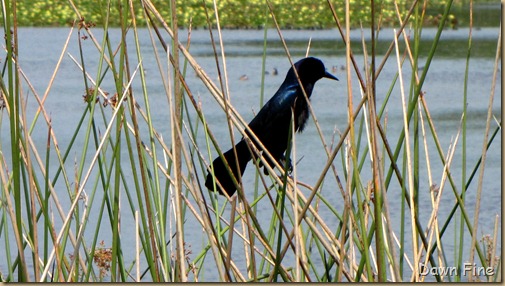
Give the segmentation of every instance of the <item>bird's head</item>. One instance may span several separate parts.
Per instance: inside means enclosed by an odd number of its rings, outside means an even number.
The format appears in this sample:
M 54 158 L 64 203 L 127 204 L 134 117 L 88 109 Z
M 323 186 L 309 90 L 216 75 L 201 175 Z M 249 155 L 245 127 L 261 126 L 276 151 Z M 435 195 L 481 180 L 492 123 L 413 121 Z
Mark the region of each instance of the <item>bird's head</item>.
M 326 71 L 325 67 L 322 61 L 316 58 L 312 57 L 309 57 L 302 59 L 295 63 L 294 66 L 295 67 L 299 77 L 303 84 L 313 84 L 320 79 L 324 77 L 335 80 L 338 80 L 338 78 Z M 291 67 L 290 72 L 294 74 Z

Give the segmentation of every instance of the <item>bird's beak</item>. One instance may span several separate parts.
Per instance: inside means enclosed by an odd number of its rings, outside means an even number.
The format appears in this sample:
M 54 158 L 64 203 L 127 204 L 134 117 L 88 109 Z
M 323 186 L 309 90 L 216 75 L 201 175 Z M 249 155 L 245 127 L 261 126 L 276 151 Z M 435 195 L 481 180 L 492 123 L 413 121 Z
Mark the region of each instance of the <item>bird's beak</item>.
M 336 80 L 338 81 L 339 79 L 335 76 L 326 71 L 324 77 L 327 78 L 331 79 Z

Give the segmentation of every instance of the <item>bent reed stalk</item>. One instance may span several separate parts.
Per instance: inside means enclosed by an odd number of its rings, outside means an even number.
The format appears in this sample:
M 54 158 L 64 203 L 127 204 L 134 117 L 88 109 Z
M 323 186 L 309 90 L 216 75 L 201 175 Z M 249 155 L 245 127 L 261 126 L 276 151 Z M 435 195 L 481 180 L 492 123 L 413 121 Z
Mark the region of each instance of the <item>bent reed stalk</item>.
M 0 281 L 76 282 L 207 281 L 244 282 L 248 281 L 329 282 L 352 281 L 363 282 L 501 280 L 501 256 L 496 254 L 501 246 L 497 240 L 501 226 L 493 215 L 493 232 L 479 239 L 482 230 L 478 219 L 482 207 L 478 202 L 469 209 L 470 183 L 478 184 L 477 200 L 482 197 L 487 152 L 501 130 L 501 121 L 495 122 L 492 107 L 498 69 L 496 64 L 491 85 L 482 149 L 476 162 L 469 161 L 466 147 L 459 149 L 458 141 L 466 142 L 467 112 L 465 103 L 461 115 L 461 121 L 448 146 L 442 145 L 437 128 L 441 123 L 429 112 L 435 99 L 424 97 L 423 87 L 437 52 L 454 1 L 448 0 L 428 54 L 421 54 L 419 47 L 428 2 L 415 1 L 408 7 L 400 7 L 395 1 L 394 10 L 399 24 L 384 55 L 379 55 L 376 46 L 381 30 L 382 2 L 371 1 L 370 41 L 365 41 L 365 29 L 361 29 L 363 55 L 358 56 L 351 38 L 350 1 L 346 0 L 346 20 L 339 19 L 333 1 L 328 1 L 328 13 L 335 21 L 335 37 L 345 45 L 346 77 L 339 89 L 347 105 L 347 126 L 329 135 L 324 132 L 313 108 L 308 102 L 311 117 L 318 135 L 315 139 L 326 156 L 312 185 L 299 179 L 304 170 L 295 164 L 304 154 L 299 153 L 300 135 L 294 134 L 286 156 L 294 161 L 293 173 L 286 172 L 250 131 L 244 114 L 240 114 L 230 86 L 226 51 L 227 45 L 221 29 L 218 1 L 203 1 L 218 79 L 214 81 L 191 51 L 192 29 L 179 29 L 177 15 L 178 1 L 167 2 L 172 16 L 166 19 L 150 0 L 99 1 L 103 28 L 88 23 L 73 0 L 68 1 L 77 19 L 70 29 L 44 93 L 39 93 L 26 72 L 28 68 L 18 54 L 16 1 L 3 0 L 2 5 L 5 51 L 0 89 L 5 108 L 0 111 L 1 121 L 7 120 L 0 147 L 0 177 L 1 181 L 0 236 L 5 261 L 0 267 Z M 211 159 L 222 154 L 223 142 L 235 144 L 237 134 L 260 143 L 251 146 L 253 152 L 263 151 L 263 156 L 254 161 L 255 183 L 249 186 L 239 179 L 237 196 L 223 197 L 208 191 L 203 182 Z M 70 127 L 71 140 L 63 140 L 46 107 L 48 97 L 54 92 L 54 83 L 60 79 L 63 61 L 69 61 L 82 77 L 84 100 L 77 125 Z M 292 65 L 295 61 L 283 31 L 272 1 L 266 1 L 262 62 L 263 74 L 265 67 L 268 28 L 275 28 L 287 61 Z M 226 120 L 229 138 L 216 138 L 218 125 L 209 121 L 209 108 L 199 99 L 204 96 L 216 103 Z M 151 79 L 157 79 L 166 98 L 166 117 L 161 124 L 152 111 L 162 107 L 154 105 Z M 387 91 L 377 91 L 377 84 L 388 61 L 395 61 L 396 72 Z M 388 106 L 402 105 L 401 131 L 396 135 L 388 122 Z M 453 276 L 441 271 L 452 266 L 462 269 L 492 269 L 484 275 L 460 272 Z M 111 7 L 119 11 L 120 28 L 114 30 L 108 26 Z M 44 148 L 33 139 L 34 128 L 47 128 Z M 143 17 L 150 42 L 142 43 L 136 19 Z M 426 180 L 430 187 L 429 202 L 420 200 L 421 180 Z M 470 175 L 454 166 L 458 158 L 474 166 Z M 193 72 L 206 91 L 196 93 L 188 78 Z M 156 61 L 157 70 L 146 70 L 144 62 L 150 56 Z M 77 34 L 78 55 L 68 52 Z M 447 241 L 452 235 L 457 243 L 451 253 Z M 440 208 L 452 207 L 447 217 L 440 217 Z M 197 235 L 201 245 L 191 245 L 189 241 Z M 111 36 L 120 31 L 119 43 L 114 43 Z M 28 112 L 30 103 L 36 106 L 34 116 Z M 112 82 L 113 90 L 106 91 L 106 81 Z M 495 62 L 499 62 L 501 56 L 498 44 Z M 128 245 L 129 238 L 135 238 L 135 247 Z M 179 40 L 186 31 L 187 44 Z M 462 185 L 454 183 L 462 173 Z M 449 197 L 454 204 L 442 205 Z M 343 204 L 333 205 L 335 197 Z M 437 174 L 436 164 L 444 167 Z M 422 275 L 431 270 L 432 278 Z M 473 45 L 469 34 L 468 49 Z M 164 134 L 163 124 L 170 127 Z M 386 94 L 378 100 L 378 92 Z

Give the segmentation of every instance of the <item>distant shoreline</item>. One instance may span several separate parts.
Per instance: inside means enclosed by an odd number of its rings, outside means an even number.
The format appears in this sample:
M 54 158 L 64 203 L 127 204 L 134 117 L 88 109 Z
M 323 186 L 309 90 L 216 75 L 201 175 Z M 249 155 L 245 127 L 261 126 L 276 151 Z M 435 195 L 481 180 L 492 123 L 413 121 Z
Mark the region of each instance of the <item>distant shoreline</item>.
M 325 0 L 317 4 L 313 4 L 305 0 L 292 0 L 289 5 L 273 0 L 274 12 L 277 22 L 282 29 L 302 30 L 318 30 L 335 28 L 336 24 L 331 10 Z M 24 27 L 63 27 L 72 25 L 79 20 L 77 14 L 66 1 L 44 0 L 22 0 L 17 2 L 17 25 Z M 238 0 L 223 0 L 218 3 L 218 11 L 221 29 L 252 29 L 275 28 L 270 11 L 263 1 L 259 0 L 248 1 L 247 5 Z M 208 1 L 206 9 L 202 5 L 202 1 L 187 0 L 184 5 L 177 6 L 178 27 L 199 29 L 208 27 L 208 21 L 205 15 L 206 10 L 210 18 L 210 24 L 215 28 L 215 15 L 212 1 Z M 486 27 L 499 26 L 501 7 L 499 2 L 487 0 L 474 0 L 474 8 L 473 23 L 475 27 Z M 105 6 L 96 5 L 97 1 L 83 0 L 77 4 L 77 11 L 87 24 L 91 23 L 100 26 L 104 24 L 107 18 Z M 454 0 L 447 23 L 448 28 L 465 27 L 469 25 L 469 5 L 467 0 Z M 366 26 L 370 21 L 370 8 L 366 0 L 356 0 L 351 3 L 351 26 L 358 29 L 361 25 Z M 444 9 L 446 0 L 436 4 L 431 3 L 427 10 L 423 22 L 423 26 L 437 26 Z M 392 4 L 385 4 L 380 11 L 380 26 L 389 27 L 398 25 L 398 17 Z M 116 4 L 111 5 L 108 17 L 108 26 L 120 26 L 120 20 L 119 11 Z M 161 15 L 168 23 L 171 18 L 170 9 L 167 2 L 152 0 Z M 141 5 L 135 5 L 135 9 L 137 25 L 142 26 L 146 25 Z M 342 6 L 334 6 L 335 12 L 343 25 L 345 10 Z M 400 7 L 407 7 L 407 0 L 399 0 Z

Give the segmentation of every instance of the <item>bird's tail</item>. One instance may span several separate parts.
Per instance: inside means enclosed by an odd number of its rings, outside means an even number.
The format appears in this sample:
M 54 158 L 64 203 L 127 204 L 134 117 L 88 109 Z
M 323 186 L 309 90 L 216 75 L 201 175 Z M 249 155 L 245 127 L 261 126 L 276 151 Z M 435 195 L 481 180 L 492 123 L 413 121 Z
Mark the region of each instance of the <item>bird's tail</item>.
M 221 157 L 217 157 L 212 163 L 210 167 L 209 166 L 210 171 L 207 175 L 205 185 L 210 191 L 214 190 L 212 171 L 213 170 L 216 181 L 216 188 L 222 196 L 226 192 L 230 197 L 235 193 L 236 187 L 230 174 L 229 174 Z M 237 153 L 239 169 L 240 169 L 240 175 L 237 171 L 236 160 L 233 148 L 224 153 L 223 155 L 232 171 L 237 183 L 244 172 L 248 162 L 250 161 L 252 157 L 246 141 L 242 140 L 236 144 L 235 147 Z

